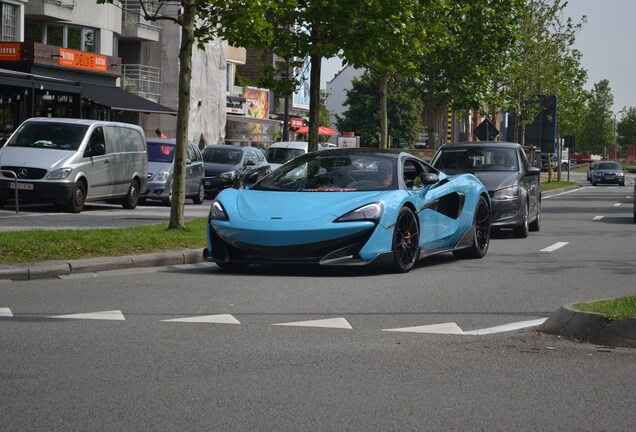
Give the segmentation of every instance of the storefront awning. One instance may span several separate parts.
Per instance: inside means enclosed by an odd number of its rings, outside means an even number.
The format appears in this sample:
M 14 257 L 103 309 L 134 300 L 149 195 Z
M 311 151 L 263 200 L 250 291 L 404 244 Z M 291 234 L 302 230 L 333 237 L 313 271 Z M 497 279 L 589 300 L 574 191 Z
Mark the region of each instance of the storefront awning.
M 158 114 L 176 115 L 177 111 L 146 99 L 124 90 L 118 87 L 81 83 L 82 98 L 88 99 L 117 111 L 128 111 Z

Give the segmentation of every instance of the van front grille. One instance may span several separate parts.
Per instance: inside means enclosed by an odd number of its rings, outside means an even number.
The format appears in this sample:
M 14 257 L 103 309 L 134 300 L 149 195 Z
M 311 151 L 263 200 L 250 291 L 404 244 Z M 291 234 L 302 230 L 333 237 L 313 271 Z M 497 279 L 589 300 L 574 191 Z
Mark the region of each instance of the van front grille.
M 42 179 L 46 175 L 47 171 L 46 169 L 34 168 L 25 167 L 5 166 L 1 166 L 0 170 L 7 170 L 12 171 L 17 174 L 18 180 L 28 180 Z M 4 177 L 8 177 L 5 173 Z

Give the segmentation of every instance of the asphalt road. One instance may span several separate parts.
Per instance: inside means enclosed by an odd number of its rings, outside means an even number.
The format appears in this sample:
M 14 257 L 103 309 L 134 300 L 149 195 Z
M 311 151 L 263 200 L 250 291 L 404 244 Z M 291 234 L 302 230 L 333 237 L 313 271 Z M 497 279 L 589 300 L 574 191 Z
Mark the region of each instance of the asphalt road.
M 503 234 L 493 240 L 487 256 L 480 260 L 457 260 L 447 254 L 424 260 L 407 275 L 392 275 L 358 269 L 293 268 L 276 269 L 253 266 L 240 274 L 225 274 L 212 264 L 116 271 L 55 279 L 0 283 L 0 361 L 3 381 L 0 387 L 0 430 L 15 431 L 119 430 L 134 431 L 332 431 L 440 430 L 539 431 L 631 431 L 636 429 L 636 352 L 632 349 L 595 346 L 538 333 L 526 324 L 546 317 L 565 303 L 634 294 L 633 254 L 636 228 L 632 221 L 631 187 L 589 187 L 544 199 L 542 230 L 522 240 Z

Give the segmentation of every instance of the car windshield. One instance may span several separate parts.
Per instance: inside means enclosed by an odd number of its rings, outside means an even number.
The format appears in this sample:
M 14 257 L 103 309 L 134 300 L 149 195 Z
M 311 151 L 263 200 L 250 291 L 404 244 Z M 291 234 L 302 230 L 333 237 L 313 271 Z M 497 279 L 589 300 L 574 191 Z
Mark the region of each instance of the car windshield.
M 303 149 L 292 148 L 272 147 L 267 150 L 266 154 L 266 158 L 269 163 L 274 163 L 283 164 L 288 161 L 292 159 L 305 153 Z
M 396 189 L 397 182 L 396 169 L 396 158 L 385 155 L 366 153 L 314 152 L 297 158 L 272 173 L 252 187 L 256 190 L 297 191 L 316 192 L 346 192 Z
M 620 164 L 616 162 L 602 162 L 604 163 L 599 163 L 595 168 L 595 169 L 600 170 L 620 170 L 621 168 Z
M 148 158 L 149 162 L 154 162 L 171 163 L 174 158 L 175 146 L 157 143 L 147 142 L 147 148 Z
M 467 148 L 457 147 L 442 148 L 431 163 L 434 167 L 448 173 L 490 171 L 509 171 L 514 172 L 519 170 L 518 161 L 515 148 L 487 147 L 471 147 Z
M 214 148 L 213 146 L 209 146 L 204 149 L 202 156 L 205 163 L 214 163 L 230 165 L 235 165 L 241 162 L 242 154 L 242 150 L 238 149 L 218 148 Z
M 45 122 L 29 122 L 22 125 L 5 145 L 17 147 L 43 148 L 74 151 L 78 149 L 89 126 L 85 125 Z

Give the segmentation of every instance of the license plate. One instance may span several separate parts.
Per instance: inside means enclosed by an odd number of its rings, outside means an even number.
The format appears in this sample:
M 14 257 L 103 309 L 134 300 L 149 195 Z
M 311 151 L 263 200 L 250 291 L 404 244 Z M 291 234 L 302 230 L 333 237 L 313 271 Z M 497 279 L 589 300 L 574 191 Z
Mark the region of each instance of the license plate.
M 18 189 L 21 190 L 33 190 L 33 184 L 27 183 L 18 183 L 17 186 Z M 9 187 L 10 189 L 14 189 L 17 187 L 16 186 L 14 182 L 9 182 Z

